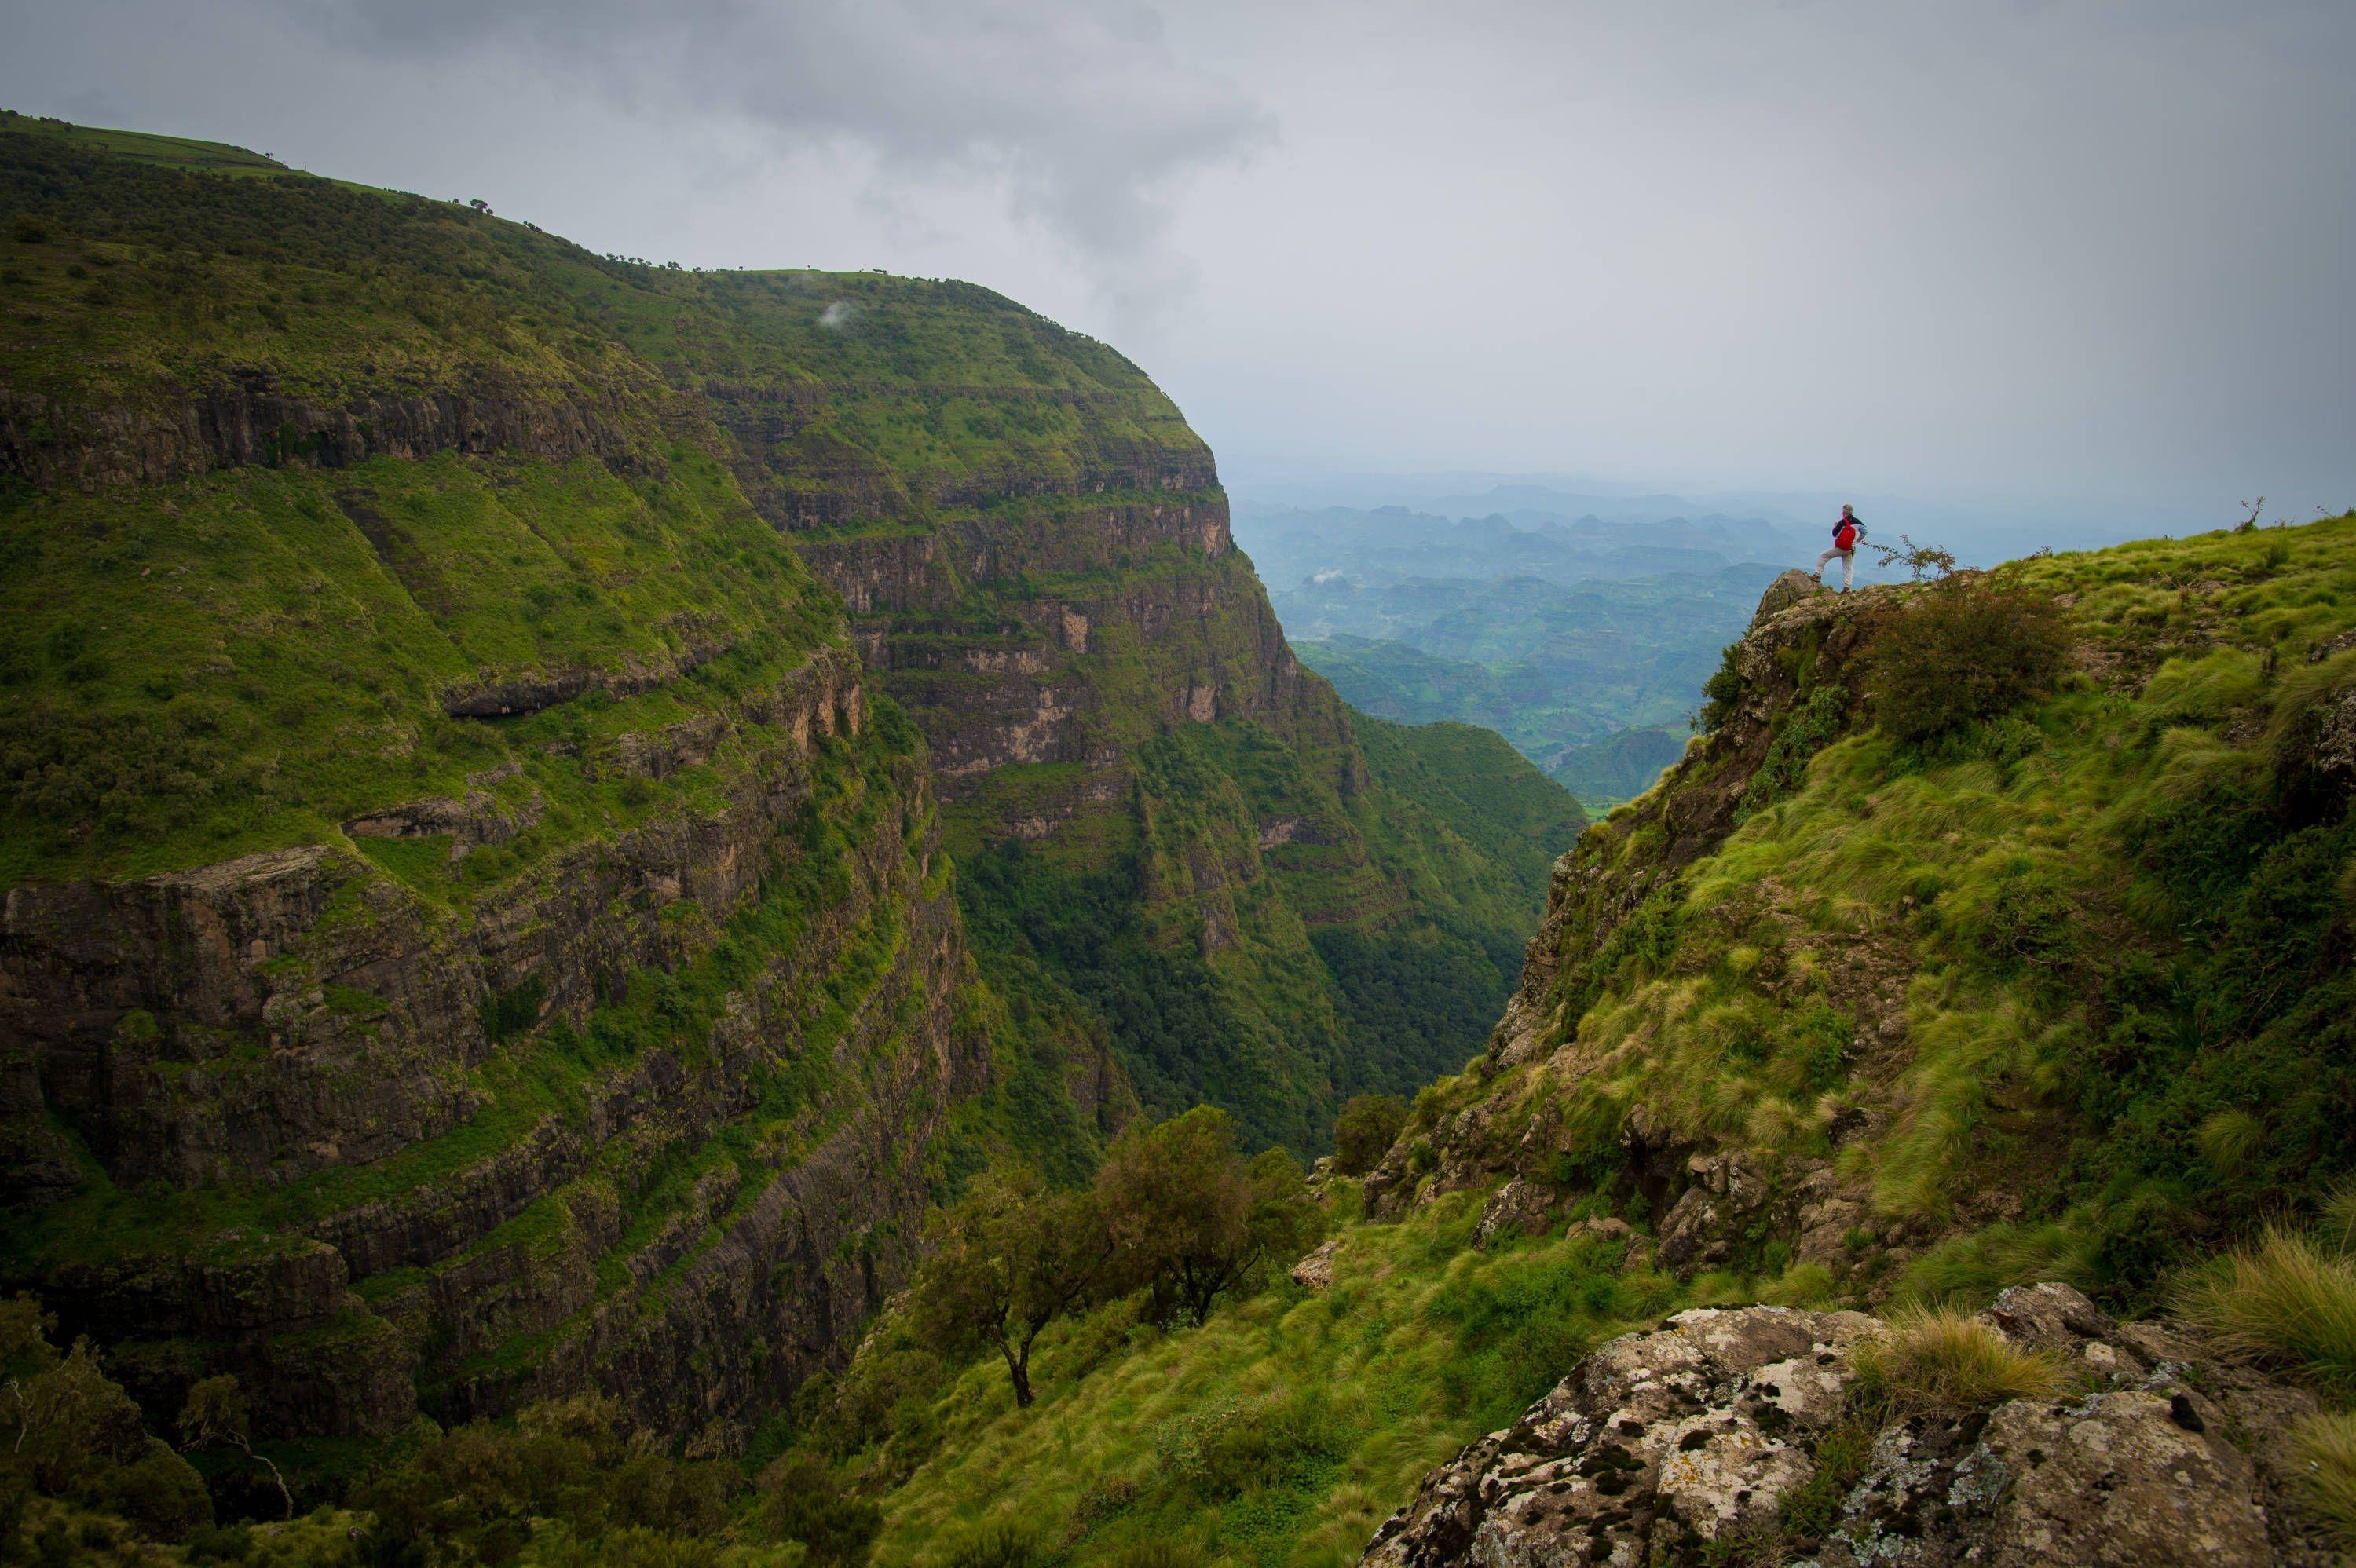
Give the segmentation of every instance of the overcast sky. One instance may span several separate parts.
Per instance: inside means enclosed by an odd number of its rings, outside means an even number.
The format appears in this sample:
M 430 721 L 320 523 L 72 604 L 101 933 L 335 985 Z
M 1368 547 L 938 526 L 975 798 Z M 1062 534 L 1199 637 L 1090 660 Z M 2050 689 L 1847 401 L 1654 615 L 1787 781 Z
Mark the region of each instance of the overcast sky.
M 2356 5 L 2345 0 L 1653 1 L 1647 4 L 1090 4 L 1049 0 L 0 0 L 0 105 L 235 142 L 318 172 L 443 197 L 476 197 L 598 249 L 697 265 L 868 267 L 977 280 L 1121 347 L 1168 388 L 1232 469 L 1479 469 L 1580 473 L 1681 487 L 1770 486 L 2146 506 L 2172 524 L 2265 492 L 2269 517 L 2356 502 Z

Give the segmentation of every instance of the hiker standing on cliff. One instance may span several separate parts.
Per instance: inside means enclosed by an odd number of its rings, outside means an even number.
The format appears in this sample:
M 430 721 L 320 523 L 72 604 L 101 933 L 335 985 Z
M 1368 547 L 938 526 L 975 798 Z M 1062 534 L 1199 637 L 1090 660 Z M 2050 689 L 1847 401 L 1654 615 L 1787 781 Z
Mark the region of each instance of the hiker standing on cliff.
M 1852 506 L 1844 504 L 1840 517 L 1833 527 L 1833 545 L 1817 558 L 1814 571 L 1819 578 L 1827 563 L 1838 556 L 1843 571 L 1843 592 L 1847 592 L 1852 585 L 1855 548 L 1866 535 L 1864 526 L 1854 515 Z

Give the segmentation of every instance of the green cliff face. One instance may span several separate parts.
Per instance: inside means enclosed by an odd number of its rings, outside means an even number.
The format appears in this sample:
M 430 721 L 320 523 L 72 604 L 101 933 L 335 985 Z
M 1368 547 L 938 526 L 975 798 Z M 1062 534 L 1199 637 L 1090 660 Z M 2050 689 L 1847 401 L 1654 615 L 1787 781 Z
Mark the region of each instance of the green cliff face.
M 907 1272 L 926 1201 L 1004 1149 L 1073 1173 L 1122 1116 L 1219 1097 L 1261 1138 L 1314 1149 L 1344 1093 L 1412 1084 L 1478 1049 L 1537 912 L 1535 875 L 1575 808 L 1509 754 L 1411 734 L 1362 749 L 1331 689 L 1296 667 L 1226 527 L 1209 453 L 1150 381 L 1113 351 L 972 286 L 865 275 L 686 273 L 614 261 L 487 214 L 279 170 L 238 151 L 8 119 L 0 137 L 0 888 L 1 1277 L 34 1287 L 155 1412 L 209 1372 L 241 1374 L 264 1435 L 374 1435 L 603 1386 L 660 1431 L 731 1449 L 851 1339 Z
M 2072 1320 L 2109 1332 L 2096 1301 L 2139 1317 L 2170 1302 L 2169 1282 L 2268 1224 L 2319 1226 L 2319 1285 L 2283 1294 L 2301 1334 L 2346 1312 L 2356 936 L 2356 514 L 2299 528 L 2221 534 L 2018 562 L 1968 586 L 2053 606 L 2070 652 L 2045 688 L 1926 741 L 1892 735 L 1910 643 L 1930 635 L 1942 588 L 1869 589 L 1840 598 L 1780 581 L 1708 691 L 1711 731 L 1655 788 L 1566 845 L 1520 986 L 1480 1061 L 1423 1091 L 1389 1155 L 1363 1179 L 1314 1183 L 1335 1224 L 1326 1245 L 1198 1330 L 1160 1334 L 1119 1303 L 1042 1338 L 1033 1408 L 1014 1408 L 1002 1367 L 981 1361 L 899 1430 L 925 1434 L 928 1464 L 894 1473 L 890 1444 L 845 1458 L 887 1488 L 876 1563 L 937 1565 L 1009 1536 L 1071 1562 L 1463 1563 L 1523 1551 L 1542 1562 L 1602 1546 L 1657 1562 L 1785 1561 L 1881 1502 L 1888 1476 L 1824 1443 L 1775 1485 L 1817 1485 L 1751 1531 L 1697 1543 L 1678 1532 L 1709 1512 L 1671 1494 L 1670 1458 L 1643 1454 L 1646 1421 L 1669 1412 L 1685 1472 L 1776 1497 L 1749 1457 L 1804 1450 L 1802 1427 L 1740 1435 L 1722 1368 L 1682 1384 L 1655 1327 L 1681 1307 L 1772 1302 L 1772 1311 L 1673 1319 L 1708 1334 L 1805 1323 L 1784 1307 L 1984 1307 L 2030 1346 L 2023 1302 L 2070 1301 Z M 2136 1530 L 2212 1505 L 2240 1509 L 2244 1563 L 2296 1563 L 2322 1526 L 2267 1455 L 2292 1452 L 2313 1395 L 2273 1387 L 2225 1432 L 2223 1486 L 2171 1472 L 2109 1520 Z M 2158 1385 L 2216 1345 L 2147 1317 L 2152 1360 L 2073 1385 L 2068 1422 Z M 1952 1473 L 1922 1457 L 1924 1503 L 1890 1533 L 1958 1559 L 1997 1498 L 1959 1509 Z M 1976 679 L 1993 637 L 1946 645 L 1938 687 Z M 2030 1468 L 2071 1500 L 2110 1495 L 2121 1473 L 2064 1482 Z M 2201 1387 L 2258 1386 L 2247 1365 L 2201 1369 Z M 2338 1351 L 2315 1351 L 2318 1382 L 2343 1375 Z M 1950 1452 L 1971 1452 L 1986 1407 Z
M 1779 581 L 1708 693 L 1717 729 L 1645 796 L 1590 828 L 1556 868 L 1548 915 L 1492 1049 L 1367 1179 L 1369 1206 L 1383 1213 L 1514 1178 L 1533 1213 L 1592 1189 L 1659 1227 L 1662 1260 L 1681 1269 L 1789 1267 L 1844 1293 L 1981 1294 L 2033 1278 L 2062 1278 L 2117 1305 L 2147 1307 L 2169 1272 L 2239 1237 L 2254 1216 L 2306 1217 L 2356 1165 L 2348 1037 L 2356 933 L 2356 517 L 2015 562 L 1969 588 L 1879 588 L 1837 598 Z M 2051 690 L 1930 735 L 1906 733 L 1912 716 L 1978 679 L 2002 636 L 1936 635 L 1958 605 L 2003 605 L 2006 592 L 2053 607 L 2068 659 Z

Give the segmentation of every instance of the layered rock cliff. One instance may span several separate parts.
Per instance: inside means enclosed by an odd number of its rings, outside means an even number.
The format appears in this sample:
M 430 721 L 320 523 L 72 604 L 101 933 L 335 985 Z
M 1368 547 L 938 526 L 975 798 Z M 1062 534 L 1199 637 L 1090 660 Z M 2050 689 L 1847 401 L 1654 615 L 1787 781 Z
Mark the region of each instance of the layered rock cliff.
M 59 126 L 0 123 L 0 216 L 12 309 L 0 322 L 0 1185 L 11 1208 L 0 1273 L 95 1339 L 159 1422 L 198 1378 L 233 1371 L 254 1393 L 260 1435 L 377 1435 L 602 1387 L 662 1432 L 733 1448 L 814 1369 L 833 1363 L 910 1264 L 927 1200 L 1000 1153 L 1068 1170 L 1134 1105 L 1225 1098 L 1268 1140 L 1314 1147 L 1342 1092 L 1408 1085 L 1470 1048 L 1535 912 L 1526 862 L 1576 808 L 1510 756 L 1462 752 L 1515 809 L 1493 823 L 1432 779 L 1413 739 L 1388 744 L 1400 782 L 1376 779 L 1332 690 L 1295 665 L 1226 525 L 1211 457 L 1165 398 L 1119 355 L 978 288 L 868 275 L 700 274 L 621 263 L 458 207 L 269 171 L 231 177 L 103 155 Z M 1425 964 L 1387 989 L 1346 984 L 1398 952 Z M 1041 926 L 1042 911 L 1098 919 L 1108 942 Z

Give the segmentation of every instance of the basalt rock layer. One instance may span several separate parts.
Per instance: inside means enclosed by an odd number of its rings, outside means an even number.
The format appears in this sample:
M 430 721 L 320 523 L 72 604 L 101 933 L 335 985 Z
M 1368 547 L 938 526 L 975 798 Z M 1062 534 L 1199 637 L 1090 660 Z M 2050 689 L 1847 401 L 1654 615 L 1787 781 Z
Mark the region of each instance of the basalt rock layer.
M 926 1203 L 997 1155 L 1073 1173 L 1139 1101 L 1169 1110 L 1206 1093 L 1243 1108 L 1257 1139 L 1314 1147 L 1342 1092 L 1410 1084 L 1475 1043 L 1534 914 L 1543 844 L 1576 824 L 1575 806 L 1505 751 L 1457 741 L 1452 784 L 1415 738 L 1385 740 L 1386 784 L 1329 688 L 1294 664 L 1248 562 L 1233 549 L 1211 455 L 1159 389 L 1115 352 L 974 286 L 862 274 L 697 273 L 606 258 L 467 208 L 264 168 L 110 155 L 67 126 L 0 121 L 0 1196 L 11 1205 L 0 1272 L 96 1341 L 161 1429 L 195 1381 L 235 1372 L 264 1436 L 373 1436 L 602 1388 L 663 1433 L 733 1450 L 813 1371 L 841 1363 L 868 1312 L 907 1276 Z M 1354 984 L 1401 954 L 1426 965 L 1388 989 Z

